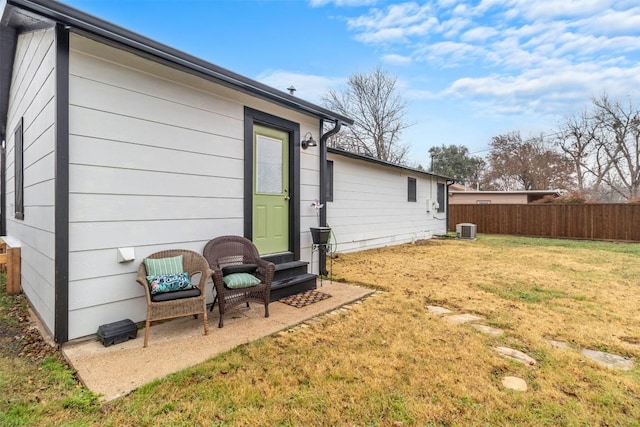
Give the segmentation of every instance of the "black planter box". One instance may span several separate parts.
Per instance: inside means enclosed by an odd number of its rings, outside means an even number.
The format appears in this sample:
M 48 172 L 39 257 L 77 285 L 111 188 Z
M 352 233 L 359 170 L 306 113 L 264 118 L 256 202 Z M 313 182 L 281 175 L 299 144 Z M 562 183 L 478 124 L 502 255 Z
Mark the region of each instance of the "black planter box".
M 101 342 L 105 347 L 108 346 L 126 341 L 130 339 L 135 339 L 137 336 L 137 328 L 134 322 L 129 319 L 125 319 L 119 321 L 99 326 L 97 334 Z
M 312 238 L 314 244 L 327 244 L 330 235 L 331 229 L 330 227 L 310 227 Z

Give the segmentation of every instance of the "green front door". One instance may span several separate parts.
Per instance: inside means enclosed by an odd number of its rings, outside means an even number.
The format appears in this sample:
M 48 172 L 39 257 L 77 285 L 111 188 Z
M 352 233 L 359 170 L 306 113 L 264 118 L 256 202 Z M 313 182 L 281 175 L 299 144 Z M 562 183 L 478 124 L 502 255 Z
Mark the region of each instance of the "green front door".
M 289 163 L 289 133 L 255 124 L 253 132 L 254 161 L 253 182 L 253 234 L 252 239 L 261 254 L 270 254 L 289 251 Z

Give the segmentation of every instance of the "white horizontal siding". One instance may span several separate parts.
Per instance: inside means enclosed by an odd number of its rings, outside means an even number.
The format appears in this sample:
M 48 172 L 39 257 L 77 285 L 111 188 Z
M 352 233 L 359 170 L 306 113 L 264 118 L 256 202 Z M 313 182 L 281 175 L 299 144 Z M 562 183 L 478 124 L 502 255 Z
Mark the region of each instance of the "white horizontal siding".
M 135 322 L 144 320 L 144 314 L 146 310 L 146 299 L 142 296 L 124 300 L 115 303 L 96 305 L 75 309 L 69 312 L 69 337 L 80 337 L 95 334 L 100 325 L 112 322 L 115 320 L 130 319 Z M 73 298 L 73 291 L 75 291 L 75 284 L 70 283 L 70 298 Z M 131 285 L 131 280 L 124 280 L 133 287 L 138 286 L 134 281 Z
M 137 321 L 144 320 L 146 311 L 142 290 L 135 281 L 135 272 L 144 257 L 159 250 L 174 248 L 190 249 L 200 253 L 209 239 L 226 234 L 243 234 L 244 224 L 244 106 L 250 107 L 301 124 L 301 132 L 311 131 L 318 138 L 318 120 L 128 53 L 72 34 L 70 62 L 70 208 L 69 242 L 70 339 L 95 333 L 100 324 L 127 318 Z M 318 150 L 301 155 L 301 163 L 311 172 L 303 177 L 304 205 L 318 197 Z M 134 247 L 136 258 L 133 263 L 119 264 L 115 258 L 119 247 Z
M 54 281 L 55 219 L 54 196 L 55 160 L 55 38 L 53 29 L 19 35 L 18 39 L 11 85 L 8 110 L 6 184 L 6 205 L 2 207 L 7 221 L 7 234 L 21 242 L 21 283 L 23 291 L 49 330 L 53 332 L 55 300 Z M 24 210 L 24 220 L 15 220 L 15 144 L 14 131 L 21 117 L 23 118 Z
M 446 230 L 446 214 L 437 214 L 433 211 L 427 212 L 427 199 L 436 200 L 437 194 L 437 182 L 435 178 L 424 174 L 403 170 L 390 166 L 378 165 L 367 161 L 353 159 L 331 153 L 328 159 L 333 161 L 333 202 L 327 202 L 328 222 L 332 229 L 337 245 L 335 249 L 339 252 L 347 252 L 410 242 L 420 239 L 430 238 L 437 234 L 444 234 Z M 416 178 L 416 202 L 408 202 L 408 177 Z
M 171 173 L 162 170 L 148 171 L 121 169 L 81 164 L 75 164 L 70 169 L 70 192 L 79 194 L 116 194 L 207 197 L 213 196 L 226 198 L 241 197 L 243 183 L 241 179 L 236 178 L 209 176 L 186 173 L 189 170 L 185 167 L 185 173 Z M 174 216 L 178 213 L 180 207 L 178 205 L 174 210 Z
M 237 197 L 227 198 L 220 196 L 203 197 L 184 195 L 173 196 L 122 194 L 91 194 L 81 195 L 71 194 L 70 199 L 70 221 L 75 223 L 88 222 L 143 221 L 147 220 L 154 221 L 171 219 L 175 217 L 174 211 L 178 208 L 181 212 L 181 218 L 186 220 L 201 219 L 210 219 L 237 218 L 238 212 L 242 212 L 243 206 L 243 200 Z
M 243 145 L 236 143 L 243 136 L 239 135 L 232 136 L 215 133 L 215 128 L 210 132 L 204 132 L 172 126 L 164 123 L 153 122 L 134 117 L 125 116 L 120 114 L 94 110 L 75 106 L 70 106 L 70 114 L 74 119 L 70 124 L 70 133 L 75 136 L 125 143 L 129 143 L 158 148 L 213 155 L 225 158 L 237 159 L 243 157 Z

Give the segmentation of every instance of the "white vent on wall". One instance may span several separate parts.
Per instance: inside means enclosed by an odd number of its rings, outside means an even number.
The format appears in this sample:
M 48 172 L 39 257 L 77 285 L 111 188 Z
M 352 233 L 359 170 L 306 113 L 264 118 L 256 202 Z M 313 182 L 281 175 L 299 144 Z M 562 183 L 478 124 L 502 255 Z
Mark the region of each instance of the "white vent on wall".
M 477 228 L 475 224 L 469 223 L 462 223 L 456 225 L 456 234 L 458 238 L 471 240 L 476 239 L 477 235 Z

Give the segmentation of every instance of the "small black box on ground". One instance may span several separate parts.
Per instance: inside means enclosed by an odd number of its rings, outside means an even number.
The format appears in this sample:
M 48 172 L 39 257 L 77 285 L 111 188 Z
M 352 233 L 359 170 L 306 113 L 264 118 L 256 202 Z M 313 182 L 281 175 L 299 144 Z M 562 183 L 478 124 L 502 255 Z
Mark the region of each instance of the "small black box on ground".
M 108 346 L 126 341 L 130 339 L 135 339 L 137 336 L 137 328 L 134 322 L 129 319 L 125 319 L 119 321 L 99 326 L 97 334 L 100 340 L 104 346 Z

